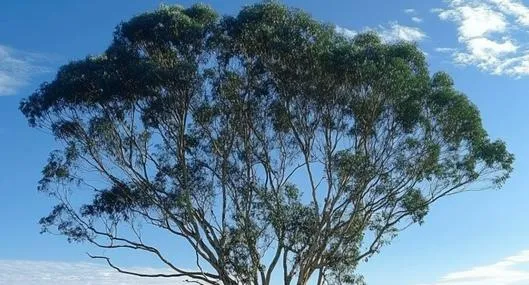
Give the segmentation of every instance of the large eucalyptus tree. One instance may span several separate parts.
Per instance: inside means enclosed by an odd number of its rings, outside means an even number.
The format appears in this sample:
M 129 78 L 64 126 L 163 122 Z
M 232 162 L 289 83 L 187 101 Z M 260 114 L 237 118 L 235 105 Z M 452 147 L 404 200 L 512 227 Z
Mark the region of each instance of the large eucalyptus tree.
M 347 39 L 329 26 L 316 21 L 305 13 L 269 2 L 244 7 L 236 17 L 220 17 L 210 8 L 198 4 L 187 9 L 171 5 L 138 16 L 117 26 L 111 46 L 103 53 L 62 66 L 54 80 L 44 84 L 20 105 L 31 126 L 50 130 L 63 147 L 51 153 L 38 188 L 59 201 L 48 217 L 40 219 L 44 231 L 60 232 L 71 241 L 86 242 L 105 249 L 121 249 L 153 255 L 172 271 L 155 274 L 125 270 L 106 256 L 94 255 L 123 273 L 149 277 L 187 277 L 203 284 L 307 284 L 311 279 L 318 284 L 348 284 L 362 282 L 354 275 L 357 264 L 373 255 L 410 224 L 422 222 L 430 205 L 443 197 L 468 190 L 500 186 L 510 175 L 513 158 L 501 141 L 490 140 L 481 123 L 479 112 L 466 96 L 455 89 L 451 78 L 445 73 L 430 74 L 423 53 L 411 42 L 384 43 L 372 32 Z M 152 236 L 157 230 L 173 236 L 177 245 L 191 248 L 195 253 L 183 267 L 174 261 L 174 252 L 164 251 Z

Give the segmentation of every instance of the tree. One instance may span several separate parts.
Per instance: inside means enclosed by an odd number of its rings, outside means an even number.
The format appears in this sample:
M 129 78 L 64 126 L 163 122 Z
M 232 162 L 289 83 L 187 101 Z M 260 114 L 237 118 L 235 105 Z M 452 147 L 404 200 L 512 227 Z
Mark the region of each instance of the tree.
M 174 272 L 170 274 L 151 274 L 124 270 L 107 256 L 92 255 L 124 273 L 148 277 L 188 277 L 204 284 L 270 284 L 273 278 L 281 278 L 285 284 L 307 284 L 310 278 L 320 284 L 350 284 L 363 282 L 354 274 L 357 263 L 370 257 L 410 224 L 422 223 L 430 205 L 441 198 L 471 189 L 501 186 L 512 170 L 513 158 L 502 141 L 491 141 L 482 125 L 478 109 L 455 87 L 450 76 L 443 72 L 430 75 L 423 53 L 413 44 L 404 42 L 386 43 L 370 32 L 348 39 L 336 32 L 332 26 L 319 23 L 303 12 L 270 2 L 244 7 L 236 17 L 220 17 L 210 8 L 198 4 L 189 8 L 167 5 L 118 25 L 112 43 L 103 54 L 63 65 L 52 82 L 45 83 L 20 106 L 31 126 L 50 130 L 63 147 L 51 153 L 38 188 L 58 200 L 58 205 L 40 221 L 44 232 L 56 231 L 74 242 L 87 242 L 101 248 L 138 251 L 155 256 Z M 154 241 L 144 237 L 145 231 L 163 231 L 197 253 L 188 260 L 196 264 L 195 272 L 181 268 Z

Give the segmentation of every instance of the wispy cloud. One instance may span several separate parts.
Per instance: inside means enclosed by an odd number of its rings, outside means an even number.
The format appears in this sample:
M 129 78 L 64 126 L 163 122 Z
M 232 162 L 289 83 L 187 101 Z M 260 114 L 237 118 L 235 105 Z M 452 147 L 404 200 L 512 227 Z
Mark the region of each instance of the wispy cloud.
M 502 12 L 515 18 L 517 23 L 524 26 L 529 26 L 529 8 L 522 3 L 521 1 L 517 0 L 489 0 L 493 3 L 496 4 L 498 9 L 502 11 Z
M 413 17 L 410 19 L 414 22 L 419 23 L 423 22 L 423 19 L 419 17 Z
M 34 285 L 54 285 L 58 284 L 65 285 L 89 285 L 93 284 L 104 285 L 123 285 L 127 284 L 148 285 L 173 285 L 188 284 L 181 279 L 167 278 L 144 278 L 121 274 L 105 266 L 91 263 L 76 263 L 56 262 L 34 261 L 22 261 L 0 260 L 0 285 L 11 285 L 15 284 Z M 137 268 L 135 269 L 147 273 L 163 273 L 163 270 L 151 268 Z
M 420 28 L 402 25 L 396 22 L 391 22 L 386 25 L 380 25 L 376 28 L 366 27 L 361 30 L 361 32 L 376 32 L 385 42 L 406 41 L 413 42 L 417 42 L 421 41 L 427 37 L 426 35 Z M 340 34 L 348 38 L 352 38 L 359 33 L 355 30 L 350 29 L 339 26 L 335 26 L 335 31 Z
M 355 30 L 353 30 L 340 26 L 336 25 L 338 26 L 335 26 L 335 31 L 340 34 L 348 38 L 353 38 L 354 36 L 358 34 Z
M 525 250 L 515 255 L 503 259 L 493 264 L 478 266 L 466 270 L 447 274 L 435 283 L 427 285 L 518 285 L 529 284 L 529 269 L 520 268 L 520 266 L 529 264 L 529 250 Z
M 436 50 L 434 51 L 441 53 L 451 53 L 457 50 L 454 48 L 443 47 L 439 47 L 434 49 Z
M 486 72 L 499 75 L 509 75 L 517 77 L 529 75 L 529 41 L 526 34 L 519 32 L 529 27 L 529 8 L 519 0 L 448 0 L 448 7 L 444 9 L 433 9 L 432 11 L 437 14 L 441 20 L 454 22 L 457 26 L 458 37 L 461 47 L 451 52 L 454 62 L 463 65 L 474 65 Z
M 384 26 L 384 25 L 379 26 L 378 31 L 383 39 L 389 42 L 398 41 L 404 41 L 417 42 L 422 40 L 426 38 L 426 34 L 419 28 L 415 27 L 401 25 L 396 22 L 393 22 L 388 25 Z
M 416 10 L 411 8 L 406 9 L 402 10 L 407 14 L 415 14 L 416 12 Z
M 32 76 L 49 71 L 47 67 L 48 60 L 45 56 L 35 53 L 20 51 L 0 44 L 0 96 L 14 94 L 21 88 L 28 84 Z

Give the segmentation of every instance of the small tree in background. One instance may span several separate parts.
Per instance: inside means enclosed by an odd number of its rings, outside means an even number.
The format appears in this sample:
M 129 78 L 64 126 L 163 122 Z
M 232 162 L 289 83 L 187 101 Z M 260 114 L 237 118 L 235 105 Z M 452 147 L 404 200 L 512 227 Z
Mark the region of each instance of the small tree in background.
M 384 43 L 374 34 L 361 34 L 350 40 L 335 32 L 332 26 L 321 24 L 303 12 L 270 2 L 244 7 L 236 17 L 220 17 L 210 8 L 198 4 L 187 9 L 171 5 L 136 17 L 117 26 L 112 44 L 102 55 L 73 62 L 61 67 L 54 81 L 44 84 L 20 105 L 31 126 L 50 130 L 63 147 L 51 153 L 38 188 L 58 200 L 58 205 L 40 222 L 44 231 L 57 231 L 75 242 L 87 242 L 104 249 L 124 249 L 153 255 L 172 270 L 172 274 L 152 274 L 124 270 L 107 256 L 96 256 L 123 273 L 149 277 L 188 277 L 203 284 L 271 284 L 272 277 L 286 284 L 307 284 L 310 278 L 320 284 L 350 284 L 362 282 L 354 275 L 357 264 L 373 255 L 410 224 L 422 222 L 430 205 L 443 197 L 465 191 L 470 187 L 487 188 L 501 185 L 509 176 L 513 159 L 502 141 L 491 141 L 483 128 L 478 110 L 463 94 L 454 89 L 452 79 L 445 73 L 430 75 L 422 52 L 413 43 Z M 182 269 L 159 245 L 141 234 L 158 230 L 173 235 L 179 245 L 193 248 L 197 256 L 189 256 L 189 264 L 195 264 L 195 270 Z

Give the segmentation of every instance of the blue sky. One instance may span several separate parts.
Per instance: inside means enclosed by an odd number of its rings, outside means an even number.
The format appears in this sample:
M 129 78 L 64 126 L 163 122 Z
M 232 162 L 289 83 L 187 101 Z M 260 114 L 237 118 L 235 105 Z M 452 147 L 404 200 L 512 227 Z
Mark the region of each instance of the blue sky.
M 517 159 L 512 177 L 502 190 L 467 193 L 446 199 L 433 207 L 423 226 L 415 226 L 404 232 L 388 247 L 359 268 L 370 285 L 520 285 L 529 283 L 529 233 L 527 177 L 529 166 L 529 126 L 529 95 L 529 1 L 511 0 L 435 0 L 369 1 L 335 0 L 331 1 L 293 0 L 284 3 L 306 10 L 319 20 L 336 24 L 339 31 L 350 35 L 367 30 L 377 30 L 387 41 L 400 40 L 416 41 L 426 54 L 432 71 L 445 70 L 454 77 L 457 87 L 468 95 L 481 111 L 484 123 L 491 136 L 505 140 Z M 40 171 L 54 143 L 50 135 L 30 128 L 18 110 L 18 103 L 43 81 L 52 79 L 58 66 L 71 60 L 102 52 L 110 42 L 114 25 L 139 13 L 156 8 L 161 1 L 135 0 L 106 1 L 60 0 L 51 1 L 29 0 L 8 0 L 0 2 L 0 201 L 0 284 L 50 284 L 60 277 L 64 285 L 92 284 L 140 284 L 92 263 L 84 253 L 91 249 L 83 245 L 68 245 L 63 237 L 39 234 L 38 219 L 49 211 L 53 201 L 36 191 L 36 183 L 40 177 Z M 234 0 L 224 1 L 205 1 L 223 14 L 232 14 L 249 1 Z M 127 266 L 150 267 L 149 261 L 123 258 Z M 183 5 L 190 5 L 194 1 L 179 1 Z

